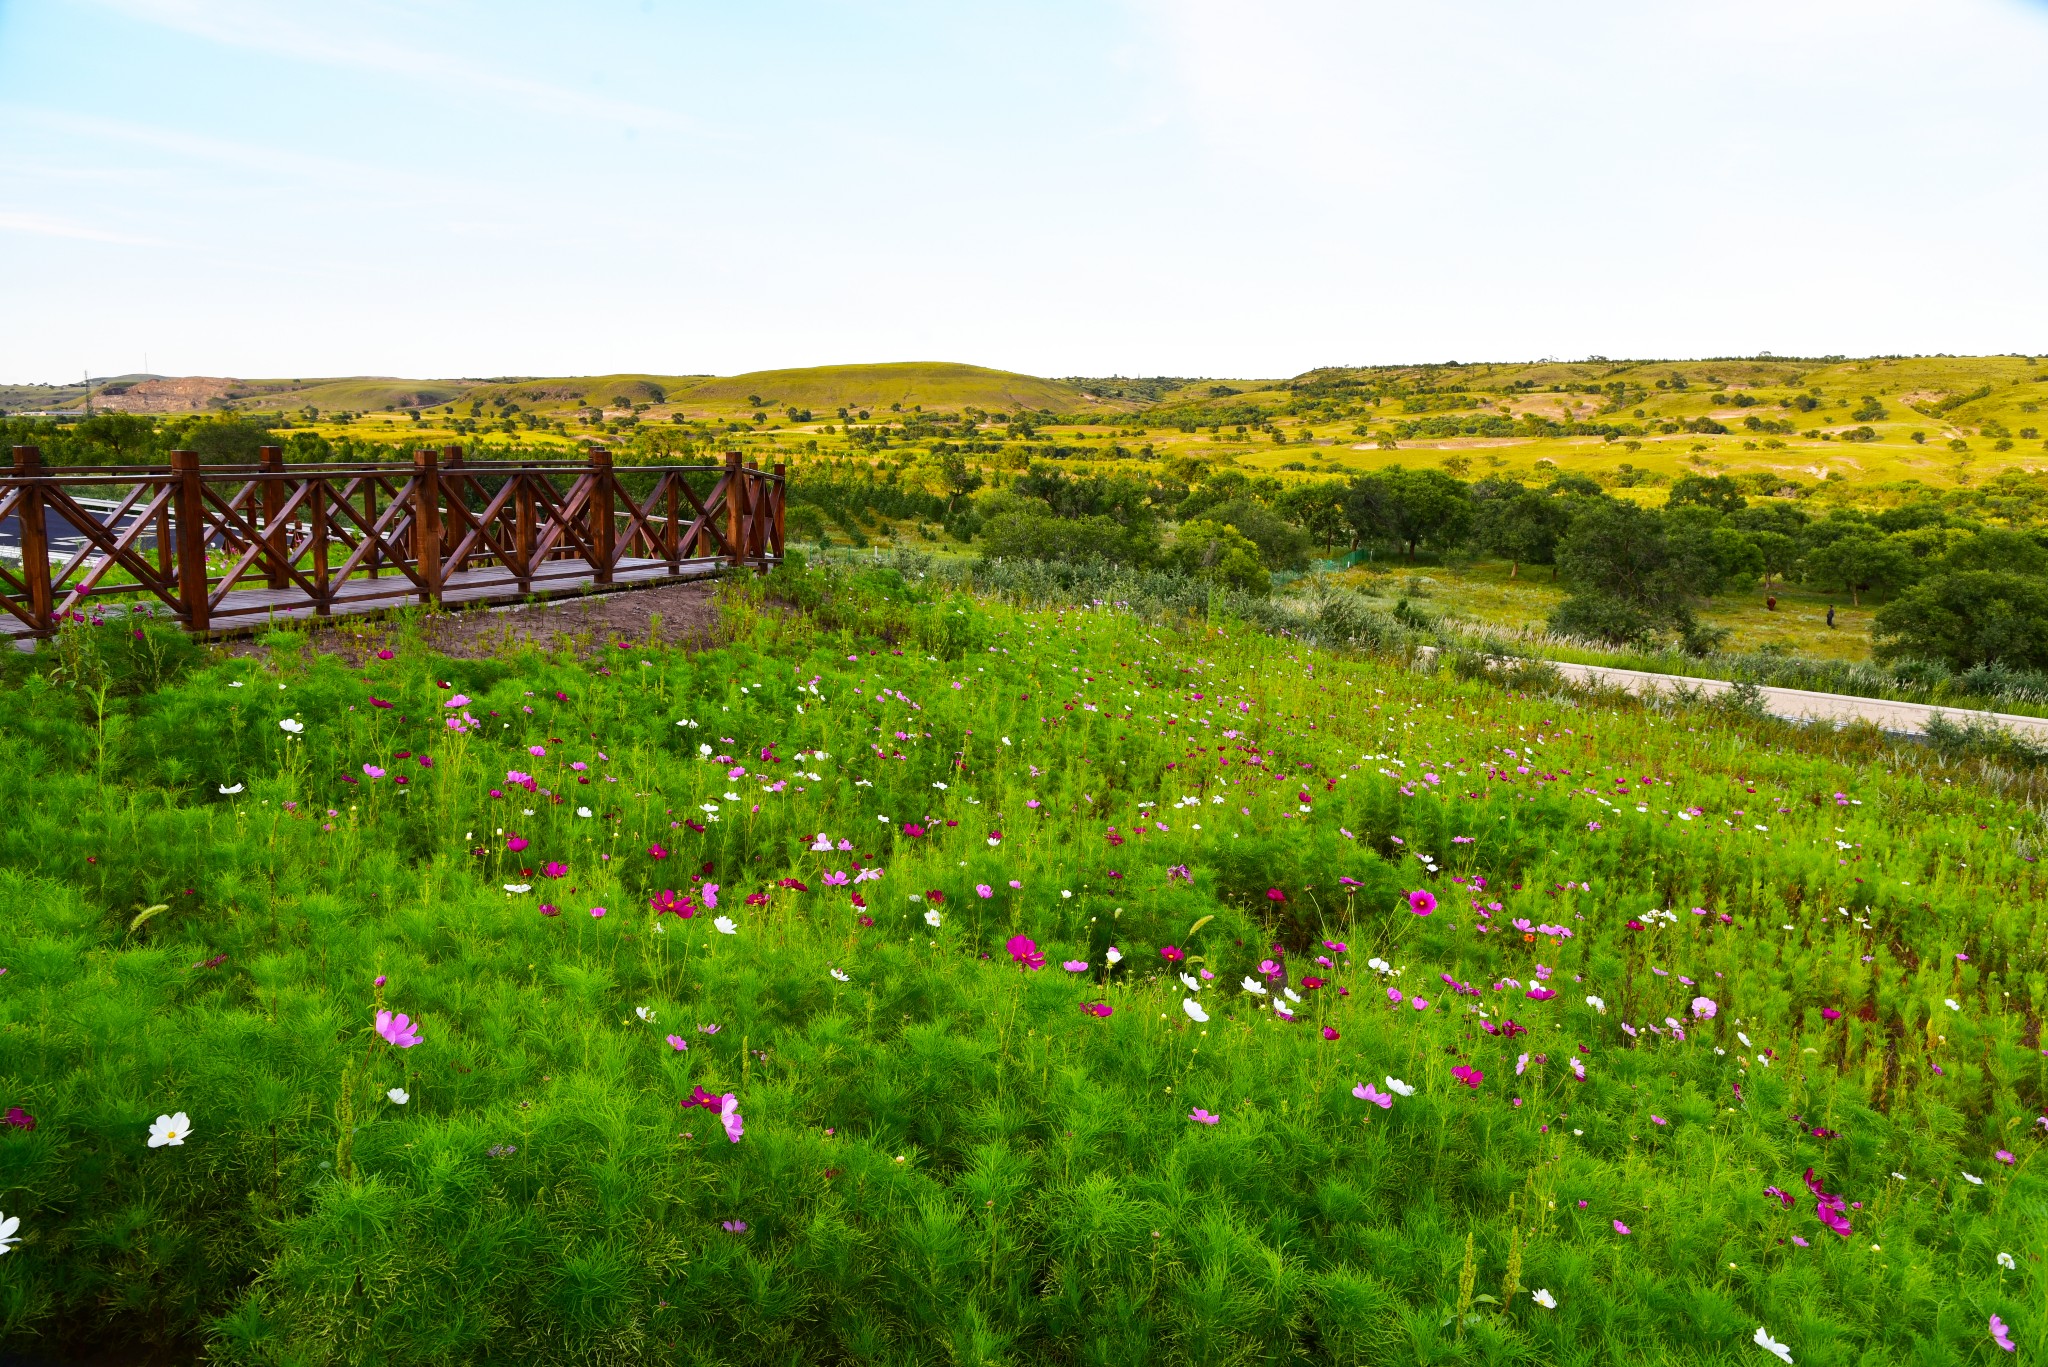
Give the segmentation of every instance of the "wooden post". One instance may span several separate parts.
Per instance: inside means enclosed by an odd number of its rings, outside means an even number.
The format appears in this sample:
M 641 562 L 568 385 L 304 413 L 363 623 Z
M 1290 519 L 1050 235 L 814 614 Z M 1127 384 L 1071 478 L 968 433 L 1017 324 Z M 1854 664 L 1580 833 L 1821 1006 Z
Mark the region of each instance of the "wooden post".
M 207 631 L 210 625 L 210 583 L 206 558 L 208 539 L 205 526 L 203 478 L 197 451 L 175 450 L 171 454 L 174 481 L 173 520 L 180 608 L 188 630 Z
M 609 449 L 592 446 L 588 452 L 592 473 L 592 490 L 587 504 L 590 539 L 597 562 L 593 567 L 593 582 L 604 585 L 612 582 L 615 556 L 614 485 L 612 454 Z
M 374 529 L 377 524 L 378 513 L 375 478 L 364 478 L 364 522 L 367 527 Z M 370 578 L 375 579 L 379 577 L 383 556 L 383 546 L 380 539 L 372 537 L 370 550 L 367 557 Z
M 779 564 L 784 555 L 785 542 L 786 468 L 784 462 L 777 462 L 772 466 L 774 478 L 767 491 L 772 501 L 772 529 L 771 550 L 774 558 Z
M 739 451 L 728 451 L 726 455 L 726 492 L 727 536 L 731 566 L 744 566 L 747 548 L 745 543 L 747 490 Z
M 531 593 L 538 532 L 536 509 L 532 480 L 541 476 L 524 471 L 517 471 L 509 477 L 515 481 L 514 506 L 515 519 L 514 536 L 514 550 L 517 562 L 512 568 L 522 594 Z
M 422 603 L 438 604 L 442 598 L 443 579 L 439 476 L 437 452 L 431 450 L 416 451 L 413 522 L 415 558 L 423 584 L 418 596 Z
M 461 473 L 462 461 L 462 448 L 458 445 L 451 445 L 441 449 L 442 490 L 449 506 L 453 507 L 456 501 L 464 499 L 464 491 L 467 481 Z M 467 556 L 461 561 L 447 564 L 443 573 L 457 573 L 467 567 Z M 460 539 L 460 532 L 452 532 L 449 538 L 452 542 Z
M 20 482 L 17 512 L 24 579 L 27 587 L 28 607 L 38 635 L 52 633 L 56 628 L 49 553 L 47 518 L 40 482 L 42 471 L 39 446 L 22 445 L 13 447 L 14 474 Z
M 289 548 L 288 530 L 282 526 L 282 509 L 286 501 L 287 491 L 281 478 L 266 478 L 261 483 L 262 526 L 266 545 L 267 584 L 271 590 L 284 590 L 289 582 L 285 569 Z M 283 449 L 276 446 L 259 447 L 260 468 L 265 475 L 280 476 L 284 473 Z
M 322 617 L 330 616 L 333 597 L 329 551 L 330 542 L 328 501 L 334 491 L 323 476 L 317 476 L 313 495 L 309 498 L 311 539 L 313 546 L 313 571 L 316 593 L 315 614 Z
M 679 485 L 684 476 L 679 472 L 672 471 L 665 482 L 666 494 L 666 511 L 662 549 L 670 574 L 678 573 L 680 568 L 680 528 L 678 524 L 680 508 L 680 494 Z

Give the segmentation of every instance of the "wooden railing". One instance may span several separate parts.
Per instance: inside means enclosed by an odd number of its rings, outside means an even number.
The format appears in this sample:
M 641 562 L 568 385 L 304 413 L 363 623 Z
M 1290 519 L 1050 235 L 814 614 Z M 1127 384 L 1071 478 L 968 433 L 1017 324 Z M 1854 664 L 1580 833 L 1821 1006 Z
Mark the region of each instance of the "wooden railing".
M 69 614 L 92 613 L 117 599 L 161 602 L 191 631 L 229 630 L 281 612 L 330 616 L 402 604 L 519 597 L 739 567 L 765 570 L 781 560 L 784 544 L 784 467 L 748 468 L 735 451 L 720 465 L 614 466 L 609 452 L 593 448 L 582 462 L 464 462 L 460 447 L 419 451 L 411 463 L 285 464 L 281 447 L 264 447 L 257 465 L 203 465 L 193 451 L 173 451 L 170 466 L 45 467 L 36 446 L 16 446 L 12 471 L 0 476 L 0 606 L 9 635 L 48 636 Z

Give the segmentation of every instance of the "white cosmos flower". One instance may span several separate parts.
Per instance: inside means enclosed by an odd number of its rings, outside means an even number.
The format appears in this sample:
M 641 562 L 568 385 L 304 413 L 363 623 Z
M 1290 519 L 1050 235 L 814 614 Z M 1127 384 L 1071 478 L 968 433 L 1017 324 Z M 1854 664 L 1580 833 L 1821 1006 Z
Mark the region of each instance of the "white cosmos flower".
M 1601 1014 L 1606 1014 L 1606 1004 L 1601 997 L 1594 995 L 1589 995 L 1585 998 L 1587 1004 Z
M 1181 1006 L 1185 1013 L 1193 1020 L 1198 1023 L 1206 1023 L 1209 1018 L 1207 1012 L 1191 997 L 1182 999 Z
M 736 802 L 741 800 L 740 795 L 735 792 L 728 791 L 722 795 L 726 801 Z
M 221 795 L 233 795 L 241 793 L 244 789 L 245 784 L 237 783 L 232 786 L 224 785 L 219 785 L 219 791 Z
M 1944 1004 L 1952 1011 L 1959 1012 L 1961 1008 L 1958 1002 L 1951 998 L 1944 998 Z
M 2016 1270 L 2016 1262 L 2010 1253 L 2001 1251 L 1997 1256 L 1996 1262 L 2003 1268 L 2009 1270 Z
M 705 803 L 700 805 L 700 809 L 708 813 L 715 814 L 720 810 L 716 803 Z
M 809 848 L 812 852 L 831 852 L 833 848 L 832 842 L 826 833 L 820 832 Z
M 715 929 L 720 933 L 728 935 L 736 935 L 736 923 L 730 918 L 723 915 L 714 920 L 713 924 Z
M 1200 991 L 1200 983 L 1191 975 L 1182 971 L 1178 976 L 1186 988 L 1191 992 Z
M 305 728 L 303 723 L 291 718 L 280 719 L 279 725 L 282 730 L 292 735 L 301 734 Z
M 644 1006 L 635 1007 L 635 1014 L 642 1022 L 653 1023 L 655 1020 L 655 1014 L 648 1008 Z
M 837 968 L 831 969 L 831 976 L 835 979 L 841 982 L 850 982 L 850 977 L 843 971 Z
M 713 747 L 707 743 L 700 743 L 698 748 L 701 756 L 709 758 L 713 751 Z
M 1962 1175 L 1964 1179 L 1974 1185 L 1983 1185 L 1983 1179 L 1975 1175 L 1968 1172 L 1963 1172 Z
M 1386 1076 L 1384 1081 L 1388 1089 L 1404 1097 L 1412 1096 L 1415 1090 L 1413 1086 L 1390 1076 Z
M 1546 1309 L 1555 1309 L 1557 1302 L 1552 1293 L 1546 1289 L 1538 1289 L 1532 1293 L 1532 1300 L 1539 1305 Z
M 934 781 L 932 785 L 935 789 L 944 790 L 948 790 L 948 785 L 941 781 Z
M 1275 1013 L 1283 1019 L 1291 1021 L 1295 1018 L 1294 1014 L 1283 1005 L 1277 1001 L 1273 1004 Z
M 0 1254 L 6 1253 L 14 1243 L 19 1242 L 18 1230 L 20 1225 L 20 1217 L 7 1217 L 0 1213 Z
M 1123 956 L 1119 948 L 1113 945 L 1106 948 L 1105 957 L 1107 963 L 1113 966 L 1119 962 Z
M 1763 1326 L 1759 1326 L 1753 1336 L 1753 1342 L 1776 1356 L 1786 1364 L 1792 1364 L 1794 1360 L 1788 1346 L 1772 1338 Z
M 513 884 L 508 883 L 502 886 L 508 894 L 525 894 L 531 890 L 531 885 L 523 883 Z
M 1283 992 L 1289 1001 L 1299 1004 L 1302 1000 L 1298 994 L 1290 987 L 1283 987 Z
M 1737 1037 L 1744 1047 L 1753 1047 L 1752 1042 L 1746 1033 L 1738 1030 Z
M 394 1087 L 387 1092 L 388 1099 L 396 1105 L 406 1105 L 410 1099 L 409 1093 L 403 1089 Z
M 1267 988 L 1251 976 L 1247 975 L 1241 984 L 1243 991 L 1262 996 L 1267 995 Z
M 242 681 L 237 680 L 229 682 L 227 686 L 231 688 L 239 688 L 245 686 Z
M 579 806 L 576 810 L 576 815 L 580 818 L 586 819 L 591 818 L 593 814 L 591 809 L 586 806 Z
M 151 1125 L 148 1146 L 154 1148 L 166 1146 L 182 1146 L 191 1131 L 191 1123 L 188 1115 L 182 1111 L 173 1115 L 169 1114 L 160 1115 Z
M 928 909 L 924 914 L 924 921 L 933 928 L 939 927 L 942 923 L 943 918 L 941 913 L 935 909 Z

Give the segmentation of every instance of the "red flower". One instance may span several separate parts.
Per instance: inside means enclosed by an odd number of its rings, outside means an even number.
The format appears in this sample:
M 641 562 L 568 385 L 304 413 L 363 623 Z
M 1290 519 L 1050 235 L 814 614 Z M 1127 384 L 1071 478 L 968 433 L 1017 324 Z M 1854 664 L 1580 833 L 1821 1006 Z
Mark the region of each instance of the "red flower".
M 857 917 L 858 923 L 865 928 L 872 928 L 875 923 L 872 917 L 866 914 L 862 914 Z
M 943 905 L 945 901 L 945 894 L 940 890 L 926 890 L 925 897 L 931 905 Z
M 1312 976 L 1304 976 L 1300 981 L 1300 986 L 1305 990 L 1314 990 L 1326 985 L 1326 980 Z
M 763 891 L 746 895 L 745 904 L 751 906 L 765 905 L 769 900 L 769 895 Z
M 796 878 L 784 878 L 779 881 L 778 886 L 790 890 L 801 892 L 809 892 L 808 886 Z

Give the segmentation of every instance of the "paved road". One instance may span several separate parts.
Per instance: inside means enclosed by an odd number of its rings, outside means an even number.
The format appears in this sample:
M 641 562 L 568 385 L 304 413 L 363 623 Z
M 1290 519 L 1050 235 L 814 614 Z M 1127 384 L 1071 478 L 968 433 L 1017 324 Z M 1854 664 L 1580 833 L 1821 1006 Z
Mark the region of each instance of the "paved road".
M 1961 726 L 1976 721 L 2036 741 L 2048 742 L 2048 718 L 1996 713 L 1778 687 L 1764 686 L 1759 689 L 1765 706 L 1773 715 L 1790 720 L 1842 723 L 1857 720 L 1868 721 L 1891 733 L 1924 734 L 1929 719 L 1938 714 Z M 1730 691 L 1736 685 L 1724 680 L 1684 677 L 1610 667 L 1551 661 L 1558 674 L 1571 681 L 1621 687 L 1638 694 L 1666 693 L 1684 689 L 1710 696 Z

